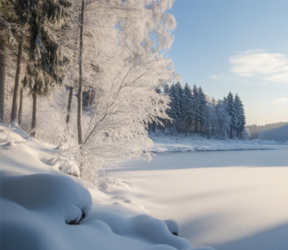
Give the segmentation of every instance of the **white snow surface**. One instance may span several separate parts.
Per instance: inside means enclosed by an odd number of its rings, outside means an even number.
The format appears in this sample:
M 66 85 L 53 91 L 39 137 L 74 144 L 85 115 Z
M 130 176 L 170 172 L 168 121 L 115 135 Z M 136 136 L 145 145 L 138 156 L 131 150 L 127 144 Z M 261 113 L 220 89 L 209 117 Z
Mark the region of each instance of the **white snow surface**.
M 146 211 L 153 216 L 162 220 L 172 218 L 179 222 L 180 228 L 179 235 L 186 238 L 196 247 L 209 246 L 219 250 L 288 250 L 288 244 L 288 150 L 288 145 L 273 145 L 273 150 L 224 151 L 218 152 L 194 152 L 162 153 L 157 155 L 149 162 L 138 160 L 123 161 L 117 169 L 113 168 L 107 170 L 107 174 L 115 178 L 120 179 L 130 187 L 126 191 L 126 195 L 122 194 L 123 199 L 127 198 L 143 205 Z M 115 186 L 114 190 L 110 187 L 110 193 L 116 193 L 119 189 Z
M 193 135 L 189 136 L 181 135 L 180 134 L 176 136 L 170 135 L 165 135 L 160 133 L 158 134 L 151 134 L 150 137 L 153 141 L 153 145 L 150 149 L 153 153 L 174 152 L 178 152 L 201 151 L 222 151 L 245 150 L 262 150 L 271 149 L 274 147 L 268 145 L 272 143 L 266 143 L 266 145 L 261 144 L 257 141 L 233 140 L 228 139 L 224 140 L 208 139 L 204 137 L 197 135 Z
M 0 136 L 1 192 L 0 203 L 1 207 L 0 222 L 0 249 L 7 250 L 17 249 L 26 250 L 39 249 L 44 250 L 65 249 L 76 250 L 83 249 L 87 250 L 92 249 L 110 250 L 114 249 L 155 250 L 192 249 L 191 244 L 183 238 L 171 234 L 179 231 L 179 225 L 173 220 L 162 221 L 149 216 L 141 205 L 125 196 L 130 187 L 119 179 L 111 178 L 110 184 L 110 194 L 106 194 L 97 190 L 88 190 L 84 187 L 84 183 L 78 178 L 59 171 L 62 165 L 72 164 L 59 157 L 57 150 L 51 146 L 44 145 L 34 139 L 29 138 L 25 133 L 18 128 L 14 129 L 7 138 L 7 125 L 0 123 Z M 67 225 L 70 221 L 78 222 L 82 216 L 86 215 L 79 225 Z M 68 168 L 72 171 L 76 167 L 72 165 Z M 207 247 L 200 249 L 207 250 L 212 249 Z M 60 163 L 56 164 L 59 159 Z

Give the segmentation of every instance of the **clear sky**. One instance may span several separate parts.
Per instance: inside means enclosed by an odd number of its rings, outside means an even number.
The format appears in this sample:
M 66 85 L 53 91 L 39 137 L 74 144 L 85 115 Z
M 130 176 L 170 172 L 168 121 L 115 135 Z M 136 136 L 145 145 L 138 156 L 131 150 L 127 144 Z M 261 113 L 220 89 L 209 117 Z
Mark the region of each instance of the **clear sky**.
M 166 55 L 173 59 L 176 71 L 182 76 L 182 85 L 188 82 L 190 86 L 196 85 L 201 86 L 206 94 L 217 99 L 221 99 L 231 91 L 234 95 L 238 93 L 245 107 L 247 124 L 263 124 L 283 121 L 288 122 L 288 0 L 275 0 L 269 1 L 260 0 L 175 0 L 171 13 L 176 17 L 177 27 L 174 33 L 175 39 L 171 49 Z

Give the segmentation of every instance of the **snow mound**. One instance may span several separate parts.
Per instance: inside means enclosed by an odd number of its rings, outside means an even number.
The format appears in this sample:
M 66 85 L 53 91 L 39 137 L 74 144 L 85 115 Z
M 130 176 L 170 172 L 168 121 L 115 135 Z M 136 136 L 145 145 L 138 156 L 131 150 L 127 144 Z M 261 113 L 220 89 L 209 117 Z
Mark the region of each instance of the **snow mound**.
M 167 226 L 169 231 L 173 234 L 178 236 L 179 232 L 179 227 L 178 223 L 174 220 L 173 220 L 169 219 L 171 220 L 166 220 L 164 221 Z
M 0 124 L 0 160 L 1 164 L 0 177 L 0 189 L 1 193 L 0 200 L 1 207 L 0 220 L 0 249 L 10 250 L 19 249 L 24 250 L 39 249 L 43 250 L 62 249 L 76 250 L 83 249 L 88 250 L 92 249 L 111 250 L 122 249 L 145 250 L 186 250 L 193 249 L 188 241 L 171 233 L 179 230 L 178 224 L 171 220 L 165 222 L 151 217 L 147 215 L 130 211 L 128 207 L 133 205 L 133 201 L 126 202 L 126 207 L 115 203 L 112 197 L 97 190 L 87 190 L 79 178 L 67 175 L 59 170 L 59 165 L 65 165 L 65 160 L 61 159 L 62 163 L 56 164 L 59 159 L 57 149 L 49 145 L 45 146 L 34 139 L 26 138 L 19 128 L 11 130 L 7 141 L 7 125 Z M 107 178 L 109 182 L 119 189 L 130 187 L 120 180 Z

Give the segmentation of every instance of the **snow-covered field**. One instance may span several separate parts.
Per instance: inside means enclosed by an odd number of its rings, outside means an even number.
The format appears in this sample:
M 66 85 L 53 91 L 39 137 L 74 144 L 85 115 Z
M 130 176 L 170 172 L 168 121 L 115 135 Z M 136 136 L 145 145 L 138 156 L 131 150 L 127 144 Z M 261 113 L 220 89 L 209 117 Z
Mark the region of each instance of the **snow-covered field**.
M 153 145 L 150 150 L 156 153 L 169 152 L 176 152 L 199 151 L 221 151 L 244 150 L 260 150 L 271 149 L 274 147 L 269 146 L 270 142 L 266 142 L 264 146 L 261 142 L 256 141 L 230 140 L 225 140 L 207 139 L 203 137 L 195 135 L 193 136 L 186 136 L 182 135 L 174 136 L 168 136 L 160 134 L 161 135 L 150 135 L 150 137 L 153 141 Z
M 0 124 L 0 151 L 1 174 L 0 187 L 1 192 L 0 203 L 1 208 L 0 219 L 0 250 L 55 250 L 63 249 L 76 250 L 83 249 L 87 250 L 91 249 L 112 250 L 120 249 L 151 250 L 193 249 L 188 241 L 172 234 L 179 231 L 178 225 L 174 220 L 162 221 L 151 217 L 145 213 L 140 205 L 132 201 L 124 200 L 122 205 L 117 201 L 121 200 L 113 194 L 106 194 L 97 190 L 87 190 L 80 179 L 59 171 L 59 168 L 68 168 L 75 171 L 73 164 L 67 162 L 63 159 L 58 159 L 57 150 L 51 146 L 40 144 L 37 140 L 29 138 L 22 130 L 15 129 L 7 139 L 7 126 Z M 128 186 L 118 180 L 113 179 L 112 183 L 117 184 L 118 195 L 121 196 L 121 188 L 125 193 Z
M 125 182 L 129 187 L 126 192 L 115 187 L 109 191 L 123 201 L 129 200 L 142 205 L 149 214 L 163 220 L 170 218 L 176 219 L 180 225 L 180 235 L 186 238 L 195 246 L 210 246 L 218 250 L 288 250 L 288 244 L 288 150 L 288 145 L 273 145 L 274 150 L 240 151 L 163 153 L 156 156 L 149 163 L 139 160 L 122 162 L 119 168 L 109 170 L 108 174 Z
M 87 190 L 80 179 L 63 173 L 59 169 L 76 173 L 78 169 L 73 163 L 58 157 L 58 149 L 30 138 L 22 131 L 17 129 L 12 132 L 6 142 L 0 143 L 1 183 L 0 248 L 4 250 L 17 249 L 39 249 L 43 250 L 60 249 L 109 249 L 158 250 L 187 249 L 208 246 L 221 250 L 288 250 L 288 218 L 288 145 L 268 145 L 274 150 L 250 150 L 210 152 L 195 152 L 163 153 L 153 157 L 151 162 L 137 160 L 122 162 L 118 168 L 107 169 L 107 175 L 100 179 L 100 188 L 106 193 L 96 190 Z M 0 128 L 0 142 L 6 138 L 8 127 L 2 124 Z M 179 233 L 179 238 L 171 233 Z M 212 142 L 216 149 L 217 143 Z

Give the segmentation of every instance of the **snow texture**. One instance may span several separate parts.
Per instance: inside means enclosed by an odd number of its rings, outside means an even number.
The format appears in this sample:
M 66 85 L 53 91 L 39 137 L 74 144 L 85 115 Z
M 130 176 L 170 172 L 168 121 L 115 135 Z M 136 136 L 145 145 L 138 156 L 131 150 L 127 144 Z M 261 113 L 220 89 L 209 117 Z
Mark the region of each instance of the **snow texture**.
M 112 177 L 119 179 L 130 186 L 126 190 L 114 187 L 110 193 L 123 200 L 129 200 L 142 205 L 149 214 L 159 219 L 164 220 L 172 218 L 180 224 L 179 236 L 187 238 L 196 247 L 209 246 L 219 250 L 287 250 L 288 246 L 287 236 L 288 232 L 288 203 L 287 199 L 288 191 L 287 179 L 288 173 L 288 145 L 268 145 L 275 150 L 252 150 L 228 151 L 161 153 L 153 157 L 152 161 L 148 162 L 137 160 L 123 161 L 118 168 L 107 169 L 106 173 Z
M 158 250 L 193 249 L 188 241 L 171 233 L 179 230 L 177 223 L 170 220 L 165 222 L 154 218 L 144 213 L 140 206 L 133 210 L 136 203 L 125 199 L 126 206 L 122 206 L 113 195 L 109 195 L 96 190 L 88 190 L 84 187 L 84 183 L 78 178 L 65 174 L 52 164 L 57 157 L 57 149 L 43 145 L 35 139 L 30 139 L 24 132 L 19 129 L 12 130 L 7 138 L 7 125 L 0 124 L 0 137 L 1 187 L 1 214 L 0 218 L 1 226 L 1 249 L 9 250 L 16 249 L 39 249 L 43 250 L 60 249 L 87 249 L 108 249 Z M 130 188 L 127 184 L 122 186 L 119 180 L 117 190 Z M 207 250 L 211 248 L 200 248 Z M 119 196 L 123 195 L 118 191 Z
M 262 145 L 257 142 L 253 141 L 235 140 L 229 140 L 231 139 L 224 140 L 208 139 L 197 135 L 191 136 L 185 136 L 181 135 L 173 136 L 172 135 L 168 136 L 164 135 L 162 133 L 158 135 L 150 135 L 150 137 L 153 141 L 153 145 L 150 149 L 153 153 L 174 152 L 202 151 L 221 151 L 244 150 L 262 150 L 273 149 L 273 147 L 266 145 Z

